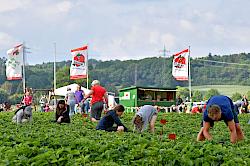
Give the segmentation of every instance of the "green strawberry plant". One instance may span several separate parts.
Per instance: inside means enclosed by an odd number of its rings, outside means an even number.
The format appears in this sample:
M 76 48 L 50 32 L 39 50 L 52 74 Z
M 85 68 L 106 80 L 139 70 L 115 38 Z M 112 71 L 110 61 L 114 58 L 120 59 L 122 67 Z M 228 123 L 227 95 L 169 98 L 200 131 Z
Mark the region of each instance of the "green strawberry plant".
M 213 137 L 212 141 L 197 142 L 196 138 L 200 128 L 200 123 L 202 118 L 202 114 L 197 114 L 159 113 L 155 127 L 156 127 L 155 133 L 145 132 L 141 134 L 132 132 L 133 128 L 131 121 L 134 115 L 133 113 L 126 113 L 121 117 L 121 121 L 131 130 L 125 133 L 107 132 L 95 130 L 96 123 L 92 122 L 86 117 L 79 115 L 73 116 L 70 124 L 59 124 L 50 122 L 54 117 L 54 112 L 42 113 L 34 112 L 33 122 L 31 123 L 17 125 L 11 122 L 13 112 L 0 112 L 0 165 L 97 165 L 250 165 L 250 125 L 247 123 L 250 118 L 250 114 L 242 114 L 238 116 L 245 135 L 245 140 L 234 144 L 230 143 L 228 130 L 226 126 L 223 122 L 217 122 L 211 132 Z M 170 133 L 176 133 L 176 139 L 172 140 L 168 139 Z M 166 119 L 168 124 L 161 122 L 160 119 Z M 158 139 L 162 133 L 162 140 Z M 163 131 L 163 124 L 166 124 Z

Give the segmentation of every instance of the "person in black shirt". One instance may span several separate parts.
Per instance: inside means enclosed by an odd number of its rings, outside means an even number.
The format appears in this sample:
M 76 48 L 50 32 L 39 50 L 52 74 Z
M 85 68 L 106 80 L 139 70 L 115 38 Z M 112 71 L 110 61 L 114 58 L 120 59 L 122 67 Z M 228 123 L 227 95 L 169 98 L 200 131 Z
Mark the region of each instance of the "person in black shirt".
M 183 101 L 181 97 L 180 96 L 179 94 L 176 99 L 176 111 L 178 112 L 182 112 L 182 107 Z
M 125 110 L 123 105 L 116 105 L 113 110 L 108 111 L 108 112 L 99 122 L 96 128 L 98 130 L 103 130 L 111 132 L 114 131 L 123 132 L 121 131 L 126 131 L 128 130 L 122 123 L 119 118 L 124 112 L 124 110 Z M 113 126 L 115 122 L 116 126 Z
M 56 118 L 55 122 L 60 123 L 70 123 L 69 111 L 69 107 L 65 102 L 64 100 L 59 100 L 59 101 L 56 108 Z

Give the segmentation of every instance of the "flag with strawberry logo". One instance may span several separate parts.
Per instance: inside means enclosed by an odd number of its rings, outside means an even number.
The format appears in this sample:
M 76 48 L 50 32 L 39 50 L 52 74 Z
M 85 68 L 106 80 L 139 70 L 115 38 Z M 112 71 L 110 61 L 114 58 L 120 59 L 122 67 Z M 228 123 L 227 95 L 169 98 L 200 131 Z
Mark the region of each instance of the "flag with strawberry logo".
M 23 48 L 23 44 L 22 44 L 15 46 L 15 47 L 8 50 L 7 53 L 6 70 L 6 74 L 7 80 L 18 80 L 22 79 L 22 66 Z
M 72 61 L 70 69 L 70 79 L 73 80 L 78 79 L 87 78 L 87 72 L 88 68 L 87 63 L 88 58 L 87 57 L 87 46 L 85 46 L 71 50 L 72 57 Z
M 172 74 L 175 79 L 179 81 L 184 81 L 188 80 L 188 59 L 189 61 L 188 57 L 189 49 L 186 49 L 182 51 L 173 55 L 174 56 L 173 59 L 173 63 Z

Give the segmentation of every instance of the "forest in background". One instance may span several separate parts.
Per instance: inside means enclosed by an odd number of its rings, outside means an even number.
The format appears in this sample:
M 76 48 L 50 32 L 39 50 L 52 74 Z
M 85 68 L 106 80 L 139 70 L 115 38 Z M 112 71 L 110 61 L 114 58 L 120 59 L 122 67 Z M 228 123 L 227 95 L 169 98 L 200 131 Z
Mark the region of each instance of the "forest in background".
M 101 84 L 109 91 L 117 94 L 119 89 L 135 85 L 137 86 L 156 87 L 174 88 L 177 87 L 188 87 L 188 81 L 183 82 L 177 81 L 172 77 L 172 57 L 152 57 L 150 58 L 146 58 L 139 60 L 128 60 L 122 61 L 118 60 L 104 61 L 90 59 L 88 63 L 89 67 L 89 84 L 92 80 L 96 79 L 100 80 Z M 240 53 L 242 54 L 223 55 L 223 56 L 210 54 L 206 57 L 196 58 L 191 58 L 191 74 L 192 86 L 215 85 L 241 85 L 250 86 L 250 53 Z M 35 89 L 53 89 L 53 62 L 34 65 L 28 65 L 25 67 L 26 81 L 26 86 Z M 22 93 L 22 81 L 7 81 L 5 74 L 5 66 L 6 58 L 0 58 L 0 100 L 6 100 L 7 97 L 10 100 L 16 100 Z M 69 69 L 71 61 L 56 62 L 57 72 L 56 74 L 57 78 L 57 87 L 64 86 L 73 83 L 78 83 L 85 87 L 86 87 L 86 79 L 78 80 L 69 80 Z

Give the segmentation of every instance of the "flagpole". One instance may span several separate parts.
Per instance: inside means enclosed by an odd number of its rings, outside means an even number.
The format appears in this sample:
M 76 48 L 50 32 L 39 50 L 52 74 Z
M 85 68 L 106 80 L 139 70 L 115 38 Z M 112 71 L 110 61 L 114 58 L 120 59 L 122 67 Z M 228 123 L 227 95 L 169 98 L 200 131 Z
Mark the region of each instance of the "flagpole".
M 25 92 L 26 85 L 25 78 L 25 42 L 23 42 L 23 57 L 22 55 L 23 61 L 23 66 L 22 64 L 23 68 L 22 67 L 23 70 L 23 80 L 22 78 L 23 86 L 23 92 Z
M 191 94 L 192 96 L 191 89 L 191 64 L 190 60 L 191 62 L 190 53 L 190 45 L 189 48 L 189 52 L 188 59 L 189 59 L 188 63 L 189 69 L 188 68 L 189 72 L 189 80 L 188 78 L 189 82 L 189 91 L 190 103 L 192 100 L 191 96 L 192 98 Z
M 56 42 L 54 42 L 54 108 L 57 108 L 55 107 L 56 105 L 55 95 L 56 85 L 56 53 L 57 55 L 56 48 Z
M 88 83 L 89 81 L 88 67 L 88 43 L 87 46 L 87 56 L 86 54 L 87 58 L 86 64 L 87 72 L 86 70 L 87 78 L 87 90 L 89 87 Z

